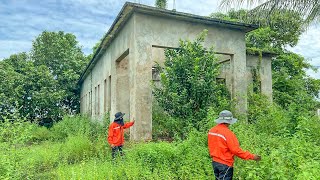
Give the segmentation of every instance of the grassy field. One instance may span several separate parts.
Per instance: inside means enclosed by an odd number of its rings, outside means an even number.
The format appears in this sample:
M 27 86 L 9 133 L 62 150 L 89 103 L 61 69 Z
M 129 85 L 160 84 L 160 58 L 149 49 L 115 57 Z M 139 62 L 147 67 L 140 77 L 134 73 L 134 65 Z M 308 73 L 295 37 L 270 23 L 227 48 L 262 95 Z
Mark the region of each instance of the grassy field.
M 77 117 L 66 117 L 49 129 L 25 122 L 16 121 L 15 123 L 6 122 L 1 124 L 0 155 L 0 179 L 213 179 L 211 163 L 207 148 L 207 133 L 194 130 L 190 132 L 187 139 L 170 142 L 127 142 L 124 147 L 125 157 L 120 157 L 115 161 L 111 161 L 111 153 L 106 140 L 106 126 L 92 123 L 85 117 L 75 116 Z M 320 123 L 318 118 L 308 119 L 308 123 L 302 123 L 294 134 L 287 132 L 283 117 L 277 117 L 283 120 L 280 124 L 275 113 L 273 122 L 267 117 L 261 118 L 257 124 L 248 124 L 241 121 L 231 128 L 237 135 L 242 148 L 261 155 L 263 160 L 258 162 L 236 159 L 235 171 L 234 173 L 235 179 L 320 179 L 320 139 L 318 133 L 320 129 Z M 208 128 L 215 124 L 211 120 L 208 120 Z M 309 123 L 315 123 L 313 127 L 308 127 Z

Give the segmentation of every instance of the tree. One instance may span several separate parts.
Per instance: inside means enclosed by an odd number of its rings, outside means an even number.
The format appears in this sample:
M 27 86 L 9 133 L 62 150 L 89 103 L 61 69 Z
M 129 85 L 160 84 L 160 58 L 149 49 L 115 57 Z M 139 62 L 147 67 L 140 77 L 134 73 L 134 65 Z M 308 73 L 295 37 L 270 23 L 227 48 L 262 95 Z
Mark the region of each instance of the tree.
M 278 10 L 284 10 L 293 11 L 299 14 L 301 18 L 302 17 L 305 17 L 304 21 L 306 24 L 310 24 L 312 22 L 319 22 L 320 18 L 320 4 L 318 0 L 310 0 L 306 1 L 296 0 L 268 0 L 262 4 L 260 0 L 245 0 L 247 1 L 239 0 L 222 0 L 221 5 L 223 7 L 230 7 L 235 6 L 239 7 L 245 3 L 249 5 L 255 5 L 258 3 L 260 4 L 252 10 L 251 11 L 253 15 L 257 15 L 257 17 L 263 18 L 270 17 L 273 13 L 274 12 Z M 281 11 L 279 12 L 283 12 L 285 11 Z
M 16 111 L 18 107 L 16 105 L 21 103 L 21 98 L 19 98 L 22 94 L 23 88 L 21 87 L 23 83 L 23 76 L 14 70 L 14 69 L 10 64 L 6 62 L 6 59 L 2 61 L 0 61 L 0 79 L 1 77 L 0 85 L 0 120 L 2 120 L 5 118 L 11 118 L 11 115 Z M 25 55 L 20 55 L 23 56 Z
M 300 18 L 298 14 L 292 11 L 285 11 L 271 14 L 268 23 L 262 18 L 253 20 L 247 15 L 247 11 L 242 10 L 238 11 L 231 11 L 227 14 L 216 13 L 211 15 L 212 17 L 241 22 L 250 22 L 254 21 L 260 25 L 258 29 L 246 34 L 246 43 L 248 48 L 252 50 L 261 52 L 266 51 L 276 52 L 277 56 L 272 61 L 273 100 L 287 111 L 291 112 L 292 128 L 294 130 L 297 124 L 299 117 L 310 113 L 314 114 L 315 109 L 320 107 L 319 101 L 315 98 L 318 97 L 320 86 L 320 80 L 308 76 L 306 72 L 307 69 L 314 69 L 305 58 L 297 54 L 290 52 L 285 48 L 288 46 L 294 46 L 296 45 L 303 30 L 302 26 L 303 26 L 302 18 Z M 259 101 L 260 97 L 253 94 L 249 99 L 249 114 L 257 115 L 256 108 L 251 111 L 251 107 L 259 106 Z
M 156 0 L 155 2 L 155 6 L 159 8 L 166 9 L 167 7 L 167 0 Z
M 206 117 L 206 113 L 209 107 L 218 107 L 227 97 L 226 89 L 223 89 L 224 86 L 216 83 L 216 78 L 219 73 L 219 66 L 217 63 L 217 59 L 214 53 L 213 48 L 207 49 L 202 44 L 206 36 L 207 31 L 203 31 L 194 42 L 188 40 L 184 41 L 180 40 L 179 49 L 167 49 L 165 52 L 165 58 L 164 67 L 156 66 L 160 72 L 160 86 L 153 85 L 154 96 L 161 107 L 173 117 L 182 119 L 186 124 L 191 123 L 194 125 L 198 124 L 202 119 Z
M 318 103 L 315 99 L 318 95 L 320 88 L 320 80 L 312 78 L 307 75 L 305 70 L 313 67 L 301 56 L 295 53 L 287 52 L 280 55 L 272 62 L 273 78 L 273 87 L 274 91 L 273 95 L 276 102 L 284 108 L 288 108 L 292 103 L 299 104 L 301 108 L 305 108 L 307 110 L 314 110 Z
M 33 46 L 31 52 L 31 58 L 35 65 L 36 66 L 44 65 L 49 68 L 51 74 L 57 82 L 57 86 L 56 89 L 64 90 L 65 93 L 64 98 L 61 102 L 60 101 L 58 107 L 63 108 L 70 113 L 78 112 L 79 108 L 79 87 L 77 87 L 76 83 L 79 79 L 80 75 L 84 69 L 87 63 L 87 59 L 81 50 L 81 47 L 79 46 L 75 36 L 69 33 L 65 33 L 61 31 L 57 32 L 49 32 L 45 31 L 37 37 L 33 42 Z
M 87 62 L 86 58 L 82 52 L 74 35 L 68 33 L 58 32 L 47 32 L 45 31 L 34 40 L 32 49 L 30 54 L 26 53 L 15 54 L 0 62 L 0 77 L 2 80 L 0 83 L 0 106 L 1 118 L 12 118 L 12 115 L 17 115 L 23 118 L 33 121 L 34 119 L 52 121 L 60 120 L 64 114 L 77 112 L 79 108 L 79 89 L 76 84 Z
M 209 16 L 211 17 L 240 22 L 247 23 L 251 23 L 258 24 L 259 28 L 253 31 L 246 34 L 246 46 L 249 48 L 257 48 L 264 51 L 271 52 L 280 53 L 284 51 L 286 46 L 294 47 L 298 43 L 299 37 L 304 31 L 304 29 L 302 26 L 303 21 L 301 17 L 297 13 L 290 11 L 276 11 L 270 16 L 268 21 L 262 18 L 256 19 L 248 15 L 249 12 L 245 10 L 241 10 L 237 11 L 232 10 L 227 13 L 229 14 L 213 13 Z
M 57 103 L 63 99 L 64 91 L 57 89 L 57 84 L 47 67 L 43 65 L 35 66 L 26 53 L 21 53 L 19 54 L 12 55 L 8 58 L 3 60 L 0 64 L 1 73 L 0 78 L 4 80 L 0 82 L 1 88 L 0 87 L 1 96 L 0 94 L 1 108 L 1 118 L 12 118 L 13 113 L 29 120 L 48 118 L 56 120 L 59 116 L 61 117 L 63 113 Z

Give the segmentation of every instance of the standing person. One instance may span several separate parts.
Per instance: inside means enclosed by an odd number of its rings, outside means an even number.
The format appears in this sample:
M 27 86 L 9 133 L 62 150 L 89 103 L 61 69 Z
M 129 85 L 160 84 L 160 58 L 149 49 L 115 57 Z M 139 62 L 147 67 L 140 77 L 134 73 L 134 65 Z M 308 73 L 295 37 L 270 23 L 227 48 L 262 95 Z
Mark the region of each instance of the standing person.
M 238 120 L 234 118 L 231 112 L 227 110 L 225 110 L 219 113 L 219 118 L 214 121 L 218 124 L 209 130 L 208 135 L 208 145 L 210 156 L 212 159 L 212 164 L 216 180 L 232 180 L 233 172 L 234 156 L 237 156 L 245 160 L 253 160 L 258 161 L 262 158 L 258 155 L 254 155 L 247 151 L 244 151 L 240 148 L 238 140 L 235 134 L 229 129 L 229 125 L 234 123 Z
M 133 121 L 126 123 L 124 123 L 123 117 L 125 114 L 126 113 L 117 112 L 115 115 L 115 117 L 114 122 L 110 124 L 109 128 L 108 137 L 108 144 L 109 142 L 111 149 L 112 147 L 112 158 L 114 159 L 119 152 L 122 157 L 123 153 L 122 149 L 124 142 L 124 129 L 131 127 L 134 123 L 135 121 L 133 117 Z

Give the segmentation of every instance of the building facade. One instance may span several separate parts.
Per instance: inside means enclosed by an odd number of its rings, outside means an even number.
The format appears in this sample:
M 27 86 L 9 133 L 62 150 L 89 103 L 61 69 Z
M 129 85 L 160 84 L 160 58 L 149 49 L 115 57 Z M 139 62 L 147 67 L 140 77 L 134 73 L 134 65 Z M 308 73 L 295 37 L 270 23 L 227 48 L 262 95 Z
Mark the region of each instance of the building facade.
M 130 138 L 133 140 L 142 140 L 151 139 L 152 135 L 152 97 L 151 82 L 154 77 L 152 69 L 156 61 L 160 63 L 164 61 L 164 49 L 178 47 L 179 39 L 185 39 L 194 40 L 204 29 L 208 29 L 208 34 L 203 46 L 208 48 L 213 46 L 222 66 L 220 77 L 225 82 L 232 95 L 237 101 L 237 109 L 239 113 L 245 113 L 247 109 L 247 96 L 248 86 L 252 80 L 252 69 L 258 67 L 258 61 L 261 66 L 261 91 L 272 99 L 271 60 L 269 56 L 259 58 L 255 55 L 247 55 L 246 51 L 245 38 L 245 33 L 258 28 L 252 25 L 227 21 L 161 9 L 133 3 L 126 3 L 122 9 L 103 40 L 93 58 L 81 76 L 79 83 L 81 87 L 81 103 L 80 108 L 82 114 L 87 114 L 94 119 L 100 120 L 108 112 L 112 121 L 113 115 L 119 111 L 127 113 L 125 118 L 130 119 L 135 118 L 136 124 L 130 130 Z

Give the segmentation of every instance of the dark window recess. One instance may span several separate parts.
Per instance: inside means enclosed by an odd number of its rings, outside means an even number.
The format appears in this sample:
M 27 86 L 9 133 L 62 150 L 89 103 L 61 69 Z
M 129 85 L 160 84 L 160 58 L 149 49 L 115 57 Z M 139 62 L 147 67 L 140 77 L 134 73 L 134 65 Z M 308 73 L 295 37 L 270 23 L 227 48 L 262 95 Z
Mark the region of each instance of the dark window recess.
M 222 85 L 226 85 L 226 80 L 223 78 L 216 78 L 216 80 L 217 84 Z
M 160 81 L 160 73 L 157 68 L 153 67 L 152 68 L 152 80 L 155 81 Z

